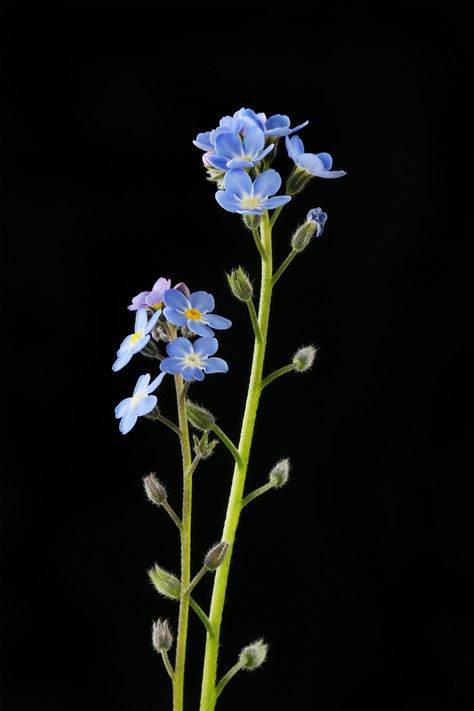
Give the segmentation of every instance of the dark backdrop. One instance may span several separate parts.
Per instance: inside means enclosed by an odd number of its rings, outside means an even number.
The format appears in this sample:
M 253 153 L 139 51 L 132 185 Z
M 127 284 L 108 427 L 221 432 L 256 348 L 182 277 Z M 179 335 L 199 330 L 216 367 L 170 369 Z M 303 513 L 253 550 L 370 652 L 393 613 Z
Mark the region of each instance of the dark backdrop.
M 322 350 L 312 374 L 281 379 L 263 397 L 248 486 L 261 485 L 275 460 L 290 455 L 294 469 L 287 489 L 269 494 L 246 510 L 236 547 L 221 650 L 222 670 L 233 664 L 240 647 L 262 634 L 272 644 L 268 662 L 257 674 L 240 676 L 225 690 L 220 707 L 229 711 L 245 708 L 348 710 L 471 709 L 474 701 L 474 552 L 471 402 L 468 386 L 471 361 L 471 198 L 468 149 L 472 6 L 467 2 L 404 2 L 378 8 L 363 2 L 315 2 L 312 8 L 227 6 L 178 10 L 175 19 L 162 18 L 156 3 L 41 3 L 41 10 L 6 2 L 3 13 L 4 187 L 2 546 L 2 694 L 5 710 L 169 710 L 169 682 L 149 642 L 151 620 L 164 614 L 176 622 L 176 605 L 158 598 L 144 572 L 155 561 L 177 571 L 177 537 L 168 519 L 144 500 L 140 476 L 156 469 L 178 507 L 180 478 L 175 437 L 161 426 L 142 420 L 127 438 L 120 436 L 112 409 L 150 364 L 137 357 L 118 375 L 110 371 L 116 348 L 131 326 L 129 298 L 163 275 L 215 293 L 219 312 L 233 319 L 234 329 L 221 335 L 221 354 L 230 361 L 230 375 L 208 377 L 196 396 L 213 410 L 230 436 L 237 438 L 249 363 L 250 334 L 245 311 L 226 290 L 224 272 L 241 263 L 256 276 L 257 262 L 252 242 L 236 217 L 218 208 L 191 139 L 243 105 L 311 122 L 302 135 L 310 151 L 328 150 L 349 176 L 339 181 L 316 181 L 282 213 L 275 235 L 277 259 L 285 257 L 289 235 L 310 207 L 320 205 L 330 214 L 325 232 L 283 278 L 275 298 L 268 369 L 282 365 L 300 344 L 315 342 Z M 223 447 L 197 472 L 194 517 L 194 569 L 208 545 L 219 538 L 232 470 Z M 186 709 L 197 709 L 203 634 L 192 619 Z M 170 383 L 159 390 L 163 412 L 173 415 Z M 196 595 L 205 606 L 211 585 L 208 579 Z M 276 166 L 288 170 L 282 151 Z

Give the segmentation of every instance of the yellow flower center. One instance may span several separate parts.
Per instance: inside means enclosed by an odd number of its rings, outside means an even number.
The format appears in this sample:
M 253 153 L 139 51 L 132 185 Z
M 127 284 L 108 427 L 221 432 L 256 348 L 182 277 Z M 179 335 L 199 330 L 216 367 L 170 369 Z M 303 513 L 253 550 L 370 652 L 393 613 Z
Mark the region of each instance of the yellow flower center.
M 244 208 L 251 209 L 255 208 L 260 207 L 261 202 L 261 198 L 260 197 L 252 196 L 247 196 L 241 199 L 241 206 Z
M 136 407 L 140 401 L 146 394 L 146 393 L 145 389 L 141 390 L 137 394 L 132 397 L 132 401 L 131 406 Z
M 132 336 L 130 343 L 131 345 L 135 345 L 143 336 L 143 331 L 136 331 Z
M 152 304 L 151 308 L 155 310 L 161 309 L 163 306 L 163 301 L 159 301 L 161 302 L 157 302 L 153 304 Z
M 202 316 L 201 312 L 197 309 L 193 308 L 188 308 L 184 313 L 185 317 L 192 320 L 199 320 L 203 317 Z

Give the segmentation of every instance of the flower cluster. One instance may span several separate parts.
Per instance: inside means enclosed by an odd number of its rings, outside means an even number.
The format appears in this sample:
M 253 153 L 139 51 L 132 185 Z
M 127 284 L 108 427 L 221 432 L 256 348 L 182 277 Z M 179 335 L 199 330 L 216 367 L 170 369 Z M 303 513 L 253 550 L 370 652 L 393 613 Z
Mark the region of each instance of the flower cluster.
M 161 383 L 166 374 L 179 375 L 189 383 L 203 380 L 206 374 L 228 372 L 228 366 L 225 360 L 214 355 L 219 347 L 213 331 L 229 329 L 232 321 L 213 313 L 215 304 L 213 296 L 205 291 L 191 292 L 182 281 L 171 289 L 171 280 L 160 277 L 155 283 L 151 291 L 142 291 L 134 297 L 128 309 L 136 312 L 134 331 L 123 340 L 117 352 L 117 357 L 112 367 L 115 372 L 125 367 L 136 353 L 145 352 L 151 338 L 155 341 L 168 340 L 166 347 L 167 357 L 163 357 L 157 347 L 153 352 L 153 356 L 161 360 L 160 367 L 161 373 L 151 382 L 150 374 L 141 375 L 138 379 L 132 396 L 121 401 L 115 410 L 116 419 L 120 419 L 119 428 L 123 434 L 128 433 L 136 423 L 139 416 L 147 415 L 157 408 L 158 400 L 153 393 Z M 195 335 L 201 336 L 193 341 Z M 183 335 L 178 335 L 180 328 Z

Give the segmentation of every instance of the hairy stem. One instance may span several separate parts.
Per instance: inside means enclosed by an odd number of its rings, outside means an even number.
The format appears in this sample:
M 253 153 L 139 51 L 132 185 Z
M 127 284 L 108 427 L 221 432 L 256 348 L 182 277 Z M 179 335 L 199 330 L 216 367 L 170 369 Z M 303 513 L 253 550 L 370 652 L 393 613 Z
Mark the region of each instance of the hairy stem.
M 242 500 L 242 509 L 249 503 L 259 496 L 265 493 L 273 488 L 273 483 L 268 482 L 250 493 Z
M 261 385 L 262 390 L 264 388 L 273 381 L 279 377 L 287 373 L 295 370 L 295 366 L 293 364 L 289 364 L 278 369 L 274 371 L 264 378 Z
M 280 266 L 276 271 L 273 277 L 272 284 L 274 286 L 287 268 L 291 263 L 296 256 L 297 256 L 298 252 L 294 250 L 292 250 L 285 259 Z
M 223 676 L 217 685 L 216 690 L 216 699 L 220 695 L 222 691 L 227 684 L 233 677 L 236 673 L 242 669 L 242 665 L 240 661 L 239 661 Z

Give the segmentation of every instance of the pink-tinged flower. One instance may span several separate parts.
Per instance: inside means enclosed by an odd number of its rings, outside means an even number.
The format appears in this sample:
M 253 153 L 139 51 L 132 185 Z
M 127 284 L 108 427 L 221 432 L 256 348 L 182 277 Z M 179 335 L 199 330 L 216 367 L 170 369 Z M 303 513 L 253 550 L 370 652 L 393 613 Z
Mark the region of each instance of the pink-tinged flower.
M 155 311 L 160 311 L 160 315 L 163 307 L 164 292 L 171 288 L 171 280 L 166 278 L 160 277 L 155 283 L 151 291 L 144 291 L 133 297 L 132 302 L 127 308 L 132 311 L 135 311 L 143 308 Z M 179 282 L 174 288 L 181 292 L 188 298 L 190 291 L 188 288 L 183 282 Z

